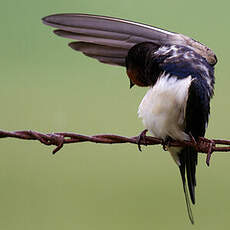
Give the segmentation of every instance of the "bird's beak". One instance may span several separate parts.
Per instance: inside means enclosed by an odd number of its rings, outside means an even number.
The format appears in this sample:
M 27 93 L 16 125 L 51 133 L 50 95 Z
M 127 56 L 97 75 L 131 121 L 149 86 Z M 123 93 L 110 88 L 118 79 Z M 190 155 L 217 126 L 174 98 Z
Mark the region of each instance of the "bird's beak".
M 131 80 L 130 78 L 130 89 L 135 85 Z

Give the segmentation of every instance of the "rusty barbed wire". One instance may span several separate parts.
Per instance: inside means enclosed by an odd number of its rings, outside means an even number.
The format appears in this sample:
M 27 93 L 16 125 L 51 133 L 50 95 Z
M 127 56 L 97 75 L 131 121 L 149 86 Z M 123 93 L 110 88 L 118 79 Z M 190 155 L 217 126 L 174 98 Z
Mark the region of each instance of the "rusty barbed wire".
M 150 145 L 156 145 L 160 144 L 164 146 L 165 144 L 162 139 L 156 138 L 149 136 L 145 136 L 145 138 L 140 138 L 140 136 L 127 137 L 111 134 L 101 134 L 90 136 L 78 134 L 76 133 L 62 132 L 46 134 L 34 131 L 29 130 L 19 131 L 14 131 L 12 132 L 8 131 L 0 130 L 0 138 L 14 138 L 26 140 L 37 140 L 46 145 L 53 145 L 57 147 L 53 151 L 53 155 L 60 150 L 65 144 L 85 142 L 90 142 L 106 144 L 116 144 L 127 143 L 143 145 L 147 146 Z M 207 154 L 206 161 L 207 165 L 209 165 L 211 154 L 214 152 L 226 152 L 230 151 L 230 140 L 210 139 L 205 138 L 201 136 L 197 141 L 193 140 L 189 141 L 180 141 L 172 140 L 168 143 L 170 147 L 188 146 L 192 146 L 197 149 L 198 152 Z

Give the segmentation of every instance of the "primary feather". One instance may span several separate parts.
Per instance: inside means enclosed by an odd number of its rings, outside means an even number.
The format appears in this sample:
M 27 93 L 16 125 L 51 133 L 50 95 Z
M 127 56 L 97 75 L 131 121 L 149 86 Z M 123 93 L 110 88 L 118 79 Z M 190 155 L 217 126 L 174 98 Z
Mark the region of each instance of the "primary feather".
M 216 56 L 209 48 L 198 42 L 184 35 L 171 32 L 147 25 L 121 19 L 110 17 L 82 14 L 55 14 L 43 18 L 43 23 L 58 29 L 54 32 L 60 36 L 84 42 L 112 47 L 116 47 L 126 49 L 127 51 L 133 46 L 139 43 L 148 41 L 159 45 L 163 45 L 167 44 L 172 45 L 181 45 L 189 47 L 205 58 L 212 65 L 216 64 Z M 115 60 L 115 63 L 108 63 L 111 64 L 117 64 Z M 101 49 L 98 47 L 99 53 Z M 96 55 L 94 58 L 98 59 Z M 113 57 L 117 57 L 115 54 Z

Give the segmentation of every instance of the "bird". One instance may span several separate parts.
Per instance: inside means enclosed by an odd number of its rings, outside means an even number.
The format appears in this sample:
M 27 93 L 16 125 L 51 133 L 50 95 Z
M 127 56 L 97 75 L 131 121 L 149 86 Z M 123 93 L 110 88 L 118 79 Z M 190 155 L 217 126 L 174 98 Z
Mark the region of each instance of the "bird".
M 208 125 L 210 110 L 210 101 L 213 96 L 215 79 L 214 74 L 214 67 L 217 62 L 217 58 L 214 52 L 209 48 L 203 44 L 183 34 L 172 32 L 148 25 L 118 18 L 86 14 L 70 13 L 63 14 L 52 14 L 41 19 L 44 24 L 55 28 L 54 32 L 56 35 L 74 40 L 68 44 L 71 48 L 99 61 L 106 64 L 121 66 L 126 68 L 130 89 L 134 86 L 147 87 L 147 92 L 140 104 L 138 110 L 138 116 L 142 119 L 145 129 L 140 135 L 140 139 L 145 137 L 146 132 L 149 131 L 152 136 L 162 139 L 165 144 L 165 148 L 169 151 L 179 169 L 181 177 L 189 219 L 194 225 L 194 219 L 190 202 L 195 205 L 196 169 L 198 161 L 198 153 L 196 148 L 191 146 L 181 147 L 170 147 L 170 140 L 193 140 L 195 143 L 199 137 L 204 137 Z

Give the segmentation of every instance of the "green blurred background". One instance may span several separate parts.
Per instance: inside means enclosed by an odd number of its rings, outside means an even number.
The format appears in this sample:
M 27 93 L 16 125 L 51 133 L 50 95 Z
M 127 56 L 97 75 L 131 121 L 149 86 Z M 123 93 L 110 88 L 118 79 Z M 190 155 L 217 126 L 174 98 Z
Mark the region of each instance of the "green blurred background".
M 30 129 L 45 132 L 65 131 L 85 134 L 112 133 L 130 136 L 138 134 L 143 128 L 141 122 L 137 117 L 137 107 L 147 89 L 135 88 L 129 91 L 129 83 L 124 69 L 101 64 L 72 50 L 67 46 L 68 40 L 57 37 L 51 33 L 51 29 L 41 23 L 41 17 L 54 13 L 75 12 L 114 16 L 142 22 L 185 34 L 201 41 L 214 50 L 219 58 L 219 62 L 216 68 L 216 85 L 215 96 L 212 102 L 212 110 L 207 136 L 229 139 L 229 86 L 230 82 L 229 59 L 230 48 L 229 41 L 229 1 L 161 1 L 103 0 L 99 1 L 81 0 L 42 0 L 38 1 L 26 0 L 1 1 L 0 7 L 1 35 L 0 51 L 1 75 L 0 93 L 1 101 L 1 129 L 13 131 Z M 200 156 L 198 169 L 197 204 L 193 209 L 196 224 L 192 227 L 188 220 L 182 187 L 178 170 L 168 153 L 157 147 L 143 148 L 142 154 L 137 150 L 137 146 L 128 144 L 116 145 L 106 145 L 89 143 L 68 145 L 55 155 L 51 154 L 53 147 L 44 146 L 35 141 L 22 141 L 14 139 L 2 139 L 0 147 L 0 229 L 8 230 L 19 229 L 46 230 L 73 229 L 92 230 L 133 229 L 229 229 L 230 203 L 230 183 L 229 179 L 230 169 L 230 153 L 219 153 L 213 156 L 210 168 L 206 167 L 204 154 Z

